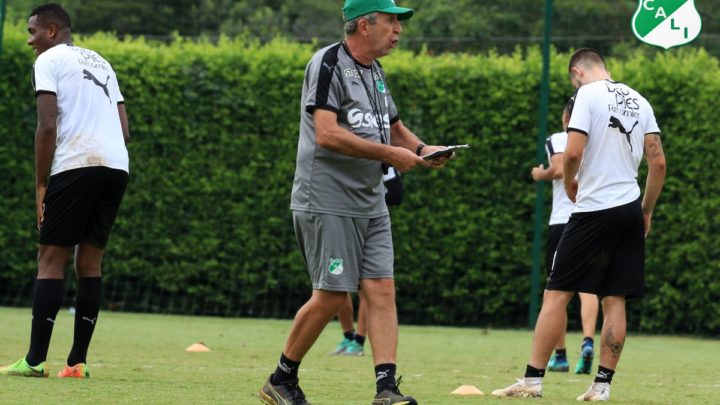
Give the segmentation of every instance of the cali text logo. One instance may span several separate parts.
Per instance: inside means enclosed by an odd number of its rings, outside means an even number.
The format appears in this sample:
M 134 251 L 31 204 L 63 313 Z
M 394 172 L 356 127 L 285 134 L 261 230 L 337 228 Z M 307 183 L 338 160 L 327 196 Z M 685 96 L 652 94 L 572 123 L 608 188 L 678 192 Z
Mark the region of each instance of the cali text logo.
M 336 259 L 330 258 L 330 263 L 328 269 L 329 272 L 334 275 L 338 275 L 342 274 L 344 270 L 343 265 L 343 259 Z
M 646 43 L 666 49 L 686 44 L 692 41 L 700 34 L 702 24 L 700 16 L 694 5 L 694 0 L 639 0 L 638 7 L 632 19 L 632 29 L 637 38 Z

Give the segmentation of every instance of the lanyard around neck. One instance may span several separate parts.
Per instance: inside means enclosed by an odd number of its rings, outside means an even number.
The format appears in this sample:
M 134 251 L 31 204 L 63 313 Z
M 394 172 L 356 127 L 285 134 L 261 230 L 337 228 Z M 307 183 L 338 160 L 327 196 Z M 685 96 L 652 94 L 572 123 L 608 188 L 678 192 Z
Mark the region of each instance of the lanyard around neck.
M 375 61 L 372 61 L 369 68 L 371 78 L 372 93 L 365 82 L 359 62 L 355 59 L 347 46 L 347 44 L 343 42 L 343 47 L 353 61 L 356 68 L 372 110 L 376 123 L 380 131 L 381 143 L 388 144 L 385 130 L 382 107 L 380 99 L 380 95 L 377 89 L 377 84 L 375 80 Z M 378 70 L 378 77 L 381 79 L 380 75 Z

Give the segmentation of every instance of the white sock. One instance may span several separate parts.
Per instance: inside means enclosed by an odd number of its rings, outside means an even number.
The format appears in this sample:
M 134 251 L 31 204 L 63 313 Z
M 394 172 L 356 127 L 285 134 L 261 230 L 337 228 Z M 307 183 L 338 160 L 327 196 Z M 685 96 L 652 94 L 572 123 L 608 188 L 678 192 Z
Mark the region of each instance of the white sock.
M 542 377 L 524 377 L 524 383 L 526 386 L 530 386 L 539 385 L 542 383 Z

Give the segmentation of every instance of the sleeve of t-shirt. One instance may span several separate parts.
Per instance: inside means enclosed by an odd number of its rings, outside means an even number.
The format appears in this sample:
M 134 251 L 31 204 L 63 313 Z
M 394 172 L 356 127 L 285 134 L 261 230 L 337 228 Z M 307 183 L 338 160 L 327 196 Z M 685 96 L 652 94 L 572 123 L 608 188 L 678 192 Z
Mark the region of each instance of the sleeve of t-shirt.
M 647 110 L 646 114 L 644 114 L 645 118 L 644 127 L 645 129 L 644 134 L 661 133 L 660 129 L 656 121 L 653 110 L 650 104 L 646 100 Z
M 120 90 L 118 81 L 117 76 L 113 70 L 112 81 L 111 80 L 112 85 L 112 90 L 114 94 L 117 104 L 124 104 L 124 98 Z
M 55 62 L 47 53 L 38 57 L 33 67 L 33 78 L 35 94 L 36 96 L 44 93 L 57 95 L 57 74 L 55 70 Z
M 556 154 L 564 153 L 566 146 L 566 138 L 559 135 L 562 134 L 554 134 L 547 138 L 546 145 L 546 149 L 549 157 Z
M 311 114 L 317 109 L 323 109 L 339 113 L 341 105 L 343 90 L 337 75 L 335 62 L 327 59 L 333 55 L 329 52 L 322 58 L 313 58 L 309 63 L 306 69 L 305 78 L 305 84 L 307 88 L 305 103 L 304 107 L 307 112 Z
M 554 154 L 554 150 L 552 144 L 551 137 L 547 137 L 545 143 L 545 148 L 548 159 Z
M 391 125 L 400 120 L 400 117 L 393 99 L 389 89 L 386 85 L 386 87 L 388 104 L 387 108 L 390 126 Z
M 586 87 L 581 87 L 577 92 L 574 103 L 570 120 L 567 131 L 573 131 L 588 135 L 591 126 L 592 118 L 589 100 L 592 96 Z

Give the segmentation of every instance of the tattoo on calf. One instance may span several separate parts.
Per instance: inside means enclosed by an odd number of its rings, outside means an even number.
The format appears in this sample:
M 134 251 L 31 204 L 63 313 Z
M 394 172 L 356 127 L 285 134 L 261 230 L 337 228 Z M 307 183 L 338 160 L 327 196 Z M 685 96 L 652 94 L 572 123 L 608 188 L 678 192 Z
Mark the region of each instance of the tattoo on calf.
M 613 335 L 612 326 L 610 326 L 607 331 L 605 335 L 605 344 L 611 351 L 613 358 L 619 358 L 623 348 L 625 342 L 617 341 Z

